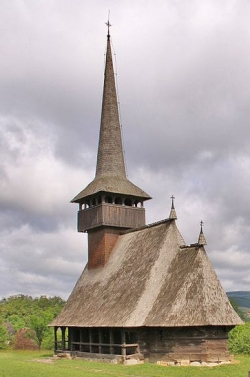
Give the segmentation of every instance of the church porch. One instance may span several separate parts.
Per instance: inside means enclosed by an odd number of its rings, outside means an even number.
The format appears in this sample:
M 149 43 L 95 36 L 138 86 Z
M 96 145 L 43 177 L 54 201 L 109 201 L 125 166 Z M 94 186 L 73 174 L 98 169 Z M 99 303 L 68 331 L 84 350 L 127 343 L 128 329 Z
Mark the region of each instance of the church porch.
M 134 329 L 112 328 L 67 327 L 55 327 L 55 354 L 69 354 L 73 356 L 81 357 L 89 359 L 100 359 L 110 361 L 115 359 L 119 362 L 123 362 L 132 358 L 139 360 L 143 360 L 143 356 L 140 352 L 139 345 L 136 341 L 136 333 Z
M 129 360 L 140 362 L 148 361 L 149 362 L 170 365 L 181 365 L 184 361 L 188 365 L 195 362 L 204 363 L 218 363 L 231 361 L 232 357 L 228 352 L 227 341 L 229 328 L 225 326 L 203 326 L 199 327 L 188 327 L 166 328 L 147 327 L 135 328 L 107 328 L 69 327 L 55 328 L 55 354 L 69 354 L 73 356 L 105 361 L 125 363 Z M 56 334 L 61 330 L 61 335 Z

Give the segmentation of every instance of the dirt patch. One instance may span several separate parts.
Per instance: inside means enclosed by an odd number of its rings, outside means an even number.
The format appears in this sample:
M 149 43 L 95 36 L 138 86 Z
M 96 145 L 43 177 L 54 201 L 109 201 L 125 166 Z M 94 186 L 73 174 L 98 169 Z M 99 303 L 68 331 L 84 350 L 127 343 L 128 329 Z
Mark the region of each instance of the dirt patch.
M 30 361 L 46 364 L 52 364 L 54 363 L 54 359 L 52 358 L 45 358 L 43 359 L 34 359 Z

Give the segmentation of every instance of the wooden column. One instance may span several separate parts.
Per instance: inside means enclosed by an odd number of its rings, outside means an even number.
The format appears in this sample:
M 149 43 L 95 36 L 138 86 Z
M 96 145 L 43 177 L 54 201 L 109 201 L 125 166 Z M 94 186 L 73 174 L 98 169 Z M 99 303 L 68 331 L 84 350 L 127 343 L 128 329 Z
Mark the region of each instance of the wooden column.
M 68 348 L 66 349 L 71 350 L 72 350 L 72 328 L 71 330 L 68 326 Z
M 83 338 L 83 331 L 84 330 L 80 329 L 80 340 L 79 351 L 82 352 L 82 348 Z
M 89 337 L 90 349 L 90 353 L 92 353 L 92 348 L 93 348 L 91 344 L 93 341 L 92 333 L 92 329 L 90 327 L 89 329 Z
M 114 341 L 114 336 L 113 331 L 111 328 L 109 333 L 110 343 L 110 354 L 114 354 L 114 345 L 113 347 Z
M 55 352 L 58 348 L 57 339 L 57 333 L 58 327 L 54 327 L 54 350 Z
M 102 342 L 102 330 L 100 329 L 98 330 L 99 338 L 99 351 L 100 355 L 102 352 L 102 344 L 101 346 Z
M 66 328 L 65 327 L 61 327 L 62 335 L 62 349 L 64 352 L 66 347 L 65 346 L 65 332 Z
M 126 358 L 126 349 L 125 344 L 126 346 L 126 339 L 125 332 L 124 330 L 120 330 L 123 332 L 121 332 L 122 348 L 122 354 L 123 358 Z

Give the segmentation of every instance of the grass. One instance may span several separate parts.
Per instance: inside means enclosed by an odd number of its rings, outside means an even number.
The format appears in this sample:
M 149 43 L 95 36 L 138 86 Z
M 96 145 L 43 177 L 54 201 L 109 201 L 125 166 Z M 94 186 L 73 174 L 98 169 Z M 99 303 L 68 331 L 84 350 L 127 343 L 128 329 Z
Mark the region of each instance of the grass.
M 166 367 L 153 364 L 149 364 L 130 366 L 117 365 L 94 362 L 89 362 L 78 359 L 69 360 L 65 359 L 58 359 L 51 361 L 52 354 L 45 351 L 0 351 L 0 377 L 81 377 L 124 377 L 128 376 L 133 377 L 223 377 L 248 377 L 248 371 L 250 371 L 250 357 L 236 357 L 237 364 L 225 365 L 214 367 Z

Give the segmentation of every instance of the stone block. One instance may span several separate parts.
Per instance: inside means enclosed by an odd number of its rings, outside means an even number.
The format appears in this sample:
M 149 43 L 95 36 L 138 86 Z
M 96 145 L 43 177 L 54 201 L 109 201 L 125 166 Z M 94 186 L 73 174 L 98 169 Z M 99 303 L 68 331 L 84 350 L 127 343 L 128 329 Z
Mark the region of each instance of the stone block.
M 182 366 L 186 366 L 190 365 L 190 360 L 181 360 L 180 365 Z
M 190 362 L 190 366 L 201 366 L 201 363 L 197 361 L 193 361 L 195 362 Z

